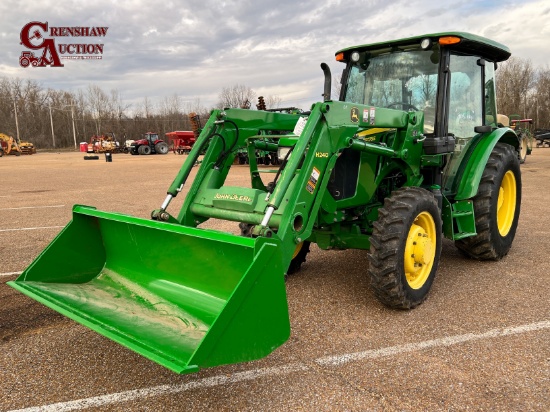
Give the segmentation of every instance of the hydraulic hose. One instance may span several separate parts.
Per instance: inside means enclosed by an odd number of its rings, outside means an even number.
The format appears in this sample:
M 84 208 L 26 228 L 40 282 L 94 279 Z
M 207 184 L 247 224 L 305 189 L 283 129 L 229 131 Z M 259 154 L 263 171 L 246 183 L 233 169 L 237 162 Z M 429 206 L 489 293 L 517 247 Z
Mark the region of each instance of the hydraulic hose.
M 227 157 L 233 150 L 237 143 L 239 139 L 239 129 L 237 125 L 234 121 L 227 119 L 223 120 L 224 124 L 226 122 L 231 124 L 235 127 L 235 131 L 236 135 L 233 143 L 230 148 L 226 151 L 225 138 L 224 141 L 224 148 L 218 160 L 215 165 L 215 167 L 219 167 L 225 160 Z M 223 138 L 220 134 L 216 133 L 216 135 L 218 135 Z

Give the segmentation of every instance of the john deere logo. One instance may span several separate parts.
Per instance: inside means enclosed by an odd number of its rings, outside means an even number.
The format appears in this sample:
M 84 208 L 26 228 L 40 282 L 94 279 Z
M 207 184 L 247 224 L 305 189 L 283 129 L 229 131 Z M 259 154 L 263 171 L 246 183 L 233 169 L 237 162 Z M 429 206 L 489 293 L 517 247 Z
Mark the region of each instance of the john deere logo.
M 244 202 L 251 202 L 252 198 L 249 197 L 244 195 L 230 194 L 224 194 L 216 193 L 214 197 L 214 199 L 221 200 L 228 200 Z
M 351 122 L 356 123 L 360 122 L 359 121 L 359 111 L 357 107 L 352 107 L 351 112 L 350 111 Z

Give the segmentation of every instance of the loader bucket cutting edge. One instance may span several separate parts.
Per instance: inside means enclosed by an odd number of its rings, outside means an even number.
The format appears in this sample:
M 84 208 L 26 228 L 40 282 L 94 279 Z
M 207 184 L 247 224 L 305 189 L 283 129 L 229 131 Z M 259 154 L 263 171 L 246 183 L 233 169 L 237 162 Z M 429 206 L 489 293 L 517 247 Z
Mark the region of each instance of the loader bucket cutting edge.
M 219 232 L 142 219 L 126 215 L 98 211 L 94 208 L 76 205 L 73 209 L 73 219 L 19 277 L 8 284 L 30 297 L 109 338 L 178 373 L 194 372 L 203 367 L 255 360 L 267 355 L 289 338 L 290 330 L 281 250 L 278 239 L 247 238 Z

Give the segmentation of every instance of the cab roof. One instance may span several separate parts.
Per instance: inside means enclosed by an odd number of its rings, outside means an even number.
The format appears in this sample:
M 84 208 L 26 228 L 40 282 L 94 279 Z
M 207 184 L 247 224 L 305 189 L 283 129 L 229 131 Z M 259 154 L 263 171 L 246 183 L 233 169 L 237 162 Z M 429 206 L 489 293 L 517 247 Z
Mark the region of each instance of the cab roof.
M 460 42 L 453 44 L 443 46 L 452 50 L 470 55 L 470 54 L 479 56 L 495 62 L 499 62 L 507 60 L 511 55 L 510 49 L 506 46 L 497 42 L 474 34 L 463 32 L 442 32 L 411 37 L 383 42 L 355 46 L 346 48 L 339 50 L 336 54 L 344 53 L 345 60 L 348 60 L 347 56 L 353 51 L 365 51 L 404 46 L 414 44 L 419 44 L 423 39 L 428 38 L 434 43 L 438 42 L 441 37 L 458 37 Z

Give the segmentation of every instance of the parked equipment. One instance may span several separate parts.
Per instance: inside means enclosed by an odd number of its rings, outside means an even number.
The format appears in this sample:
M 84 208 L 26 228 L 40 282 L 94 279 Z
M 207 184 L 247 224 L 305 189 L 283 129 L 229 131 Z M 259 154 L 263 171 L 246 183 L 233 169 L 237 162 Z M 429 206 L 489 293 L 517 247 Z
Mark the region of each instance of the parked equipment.
M 22 154 L 31 155 L 36 153 L 36 149 L 33 143 L 25 141 L 19 141 L 15 138 L 2 133 L 0 133 L 0 150 L 2 150 L 3 154 L 12 154 L 18 156 Z
M 109 132 L 101 135 L 96 135 L 92 136 L 88 145 L 87 153 L 115 153 L 121 151 L 120 145 L 116 138 L 114 133 Z
M 33 143 L 24 141 L 22 141 L 19 143 L 19 147 L 21 151 L 21 154 L 27 155 L 31 155 L 36 153 L 36 149 Z
M 167 138 L 171 141 L 171 145 L 170 150 L 175 154 L 182 154 L 189 153 L 196 140 L 195 133 L 192 131 L 175 131 L 166 133 Z
M 336 53 L 337 60 L 345 64 L 339 101 L 330 100 L 331 74 L 327 64 L 321 64 L 325 76 L 324 101 L 313 104 L 308 113 L 294 114 L 238 109 L 214 110 L 169 190 L 163 203 L 148 220 L 78 205 L 73 207 L 73 219 L 20 277 L 9 285 L 98 332 L 175 371 L 185 374 L 206 367 L 252 360 L 266 356 L 288 339 L 290 331 L 284 276 L 301 268 L 312 241 L 322 249 L 368 249 L 368 274 L 376 297 L 388 307 L 410 309 L 425 300 L 436 275 L 444 235 L 467 255 L 479 260 L 498 260 L 508 253 L 516 232 L 521 202 L 521 175 L 518 159 L 519 139 L 511 128 L 497 127 L 494 76 L 495 65 L 511 56 L 507 46 L 468 33 L 443 33 L 347 48 Z M 225 181 L 240 147 L 246 147 L 249 153 L 250 187 L 225 186 Z M 179 213 L 168 213 L 168 206 L 186 183 L 200 152 L 209 145 Z M 241 227 L 241 236 L 198 227 L 210 218 L 233 221 Z M 277 155 L 282 165 L 272 170 L 258 168 L 254 154 L 257 148 Z M 273 143 L 262 140 L 270 132 Z
M 136 140 L 131 143 L 129 151 L 132 155 L 167 154 L 170 148 L 167 143 L 160 139 L 157 133 L 148 132 L 143 135 L 141 139 Z
M 538 129 L 533 133 L 535 134 L 536 146 L 539 147 L 550 147 L 550 129 Z
M 532 152 L 534 137 L 532 129 L 533 119 L 523 119 L 518 115 L 510 115 L 510 126 L 515 132 L 518 137 L 520 144 L 519 159 L 520 163 L 525 163 L 527 156 L 531 154 Z
M 123 153 L 129 153 L 132 147 L 132 144 L 136 142 L 134 141 L 136 140 L 128 139 L 126 141 L 125 139 L 124 145 L 122 149 Z

